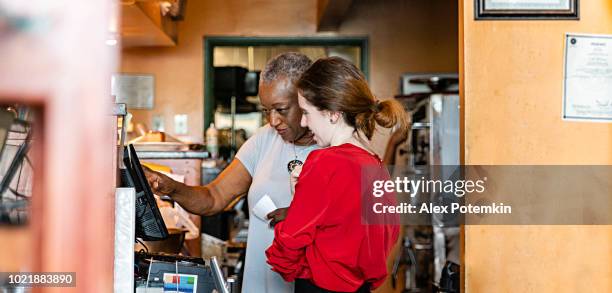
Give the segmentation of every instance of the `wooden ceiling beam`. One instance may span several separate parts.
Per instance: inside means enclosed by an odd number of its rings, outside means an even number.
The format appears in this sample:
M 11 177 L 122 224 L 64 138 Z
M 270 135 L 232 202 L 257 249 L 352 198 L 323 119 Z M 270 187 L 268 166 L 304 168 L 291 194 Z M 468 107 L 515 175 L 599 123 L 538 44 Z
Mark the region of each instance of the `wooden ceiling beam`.
M 123 48 L 135 47 L 158 46 L 176 46 L 177 31 L 176 23 L 169 18 L 161 15 L 160 6 L 154 2 L 138 2 L 134 1 L 133 4 L 126 3 L 122 5 L 121 14 L 121 19 L 119 33 L 121 37 L 121 43 Z

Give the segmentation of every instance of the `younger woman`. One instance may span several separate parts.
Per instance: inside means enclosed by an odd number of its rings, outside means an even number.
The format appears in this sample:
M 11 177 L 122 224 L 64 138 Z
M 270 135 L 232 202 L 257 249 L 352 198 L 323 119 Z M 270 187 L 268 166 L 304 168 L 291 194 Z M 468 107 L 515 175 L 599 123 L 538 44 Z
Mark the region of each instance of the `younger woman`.
M 352 63 L 340 58 L 333 57 L 317 60 L 297 81 L 298 101 L 303 113 L 301 125 L 313 131 L 315 142 L 324 149 L 312 151 L 303 166 L 286 219 L 275 226 L 275 237 L 272 245 L 266 252 L 269 265 L 287 281 L 295 281 L 295 292 L 368 292 L 382 284 L 388 273 L 386 263 L 390 250 L 398 238 L 399 226 L 386 224 L 371 225 L 363 222 L 362 204 L 366 205 L 365 197 L 372 197 L 370 186 L 374 180 L 389 180 L 389 175 L 381 161 L 368 146 L 377 125 L 388 128 L 398 125 L 403 131 L 408 127 L 407 116 L 399 103 L 393 100 L 378 101 L 372 94 L 362 73 Z

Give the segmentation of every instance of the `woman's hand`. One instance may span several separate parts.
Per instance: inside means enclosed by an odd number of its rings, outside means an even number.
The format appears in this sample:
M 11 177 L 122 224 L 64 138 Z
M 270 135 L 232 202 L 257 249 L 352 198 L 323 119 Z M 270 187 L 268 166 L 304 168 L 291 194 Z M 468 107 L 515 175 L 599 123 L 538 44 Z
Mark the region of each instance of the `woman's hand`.
M 290 175 L 291 192 L 292 196 L 295 192 L 295 186 L 297 183 L 302 169 L 302 165 L 297 165 L 293 170 Z
M 154 193 L 160 195 L 167 195 L 171 197 L 176 190 L 178 182 L 175 181 L 167 176 L 143 166 L 146 178 L 153 192 Z
M 278 223 L 286 218 L 288 208 L 279 208 L 269 213 L 266 217 L 271 220 L 270 225 L 272 227 L 273 227 Z

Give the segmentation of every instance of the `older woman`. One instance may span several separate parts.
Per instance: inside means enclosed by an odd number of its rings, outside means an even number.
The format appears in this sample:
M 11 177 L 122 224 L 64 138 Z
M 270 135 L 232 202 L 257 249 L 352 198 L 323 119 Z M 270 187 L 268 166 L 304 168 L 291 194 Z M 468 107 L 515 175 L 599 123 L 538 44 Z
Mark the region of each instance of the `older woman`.
M 313 131 L 316 143 L 324 149 L 312 151 L 306 160 L 296 186 L 294 198 L 289 208 L 286 219 L 275 226 L 275 236 L 272 246 L 266 251 L 269 265 L 287 281 L 295 281 L 295 292 L 367 292 L 379 286 L 387 276 L 386 259 L 398 237 L 399 227 L 392 225 L 368 225 L 362 223 L 362 197 L 367 195 L 367 187 L 375 180 L 388 180 L 390 176 L 381 161 L 369 147 L 369 142 L 377 125 L 388 128 L 397 125 L 404 130 L 408 127 L 407 117 L 401 106 L 395 100 L 377 101 L 372 94 L 362 73 L 351 62 L 333 57 L 316 61 L 301 77 L 297 83 L 299 104 L 302 111 L 301 125 Z M 374 176 L 363 176 L 364 171 Z
M 301 111 L 297 102 L 297 92 L 295 85 L 300 76 L 312 63 L 308 57 L 299 53 L 284 53 L 270 60 L 261 75 L 259 93 L 263 111 L 270 123 L 260 129 L 243 145 L 230 165 L 212 182 L 204 186 L 190 186 L 174 181 L 159 173 L 148 171 L 147 178 L 155 193 L 169 195 L 185 209 L 195 214 L 208 215 L 217 214 L 238 197 L 246 193 L 248 198 L 250 218 L 242 292 L 251 293 L 282 293 L 294 291 L 293 283 L 286 282 L 277 274 L 271 271 L 266 262 L 264 251 L 272 242 L 274 235 L 266 220 L 254 217 L 253 208 L 258 201 L 267 194 L 278 207 L 287 207 L 291 201 L 289 167 L 303 161 L 311 150 L 319 148 L 313 143 L 312 135 L 307 128 L 300 126 Z M 270 215 L 274 222 L 283 219 L 284 211 L 280 209 Z

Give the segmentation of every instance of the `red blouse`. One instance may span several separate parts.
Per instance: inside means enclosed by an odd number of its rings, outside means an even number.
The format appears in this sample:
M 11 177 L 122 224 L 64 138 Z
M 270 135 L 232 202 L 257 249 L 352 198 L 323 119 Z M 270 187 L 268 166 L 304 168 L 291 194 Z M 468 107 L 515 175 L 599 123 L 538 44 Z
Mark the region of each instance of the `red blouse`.
M 386 261 L 392 247 L 398 238 L 399 225 L 371 225 L 363 224 L 361 207 L 362 195 L 371 197 L 372 193 L 361 187 L 373 185 L 371 180 L 388 180 L 390 176 L 379 159 L 366 151 L 351 144 L 344 144 L 339 146 L 313 151 L 308 157 L 300 175 L 293 200 L 288 210 L 286 219 L 275 226 L 275 235 L 273 243 L 266 251 L 268 262 L 286 281 L 293 281 L 297 278 L 307 279 L 322 288 L 334 291 L 355 291 L 365 282 L 372 284 L 371 290 L 381 285 L 388 274 Z M 364 168 L 378 170 L 375 177 L 362 180 Z

